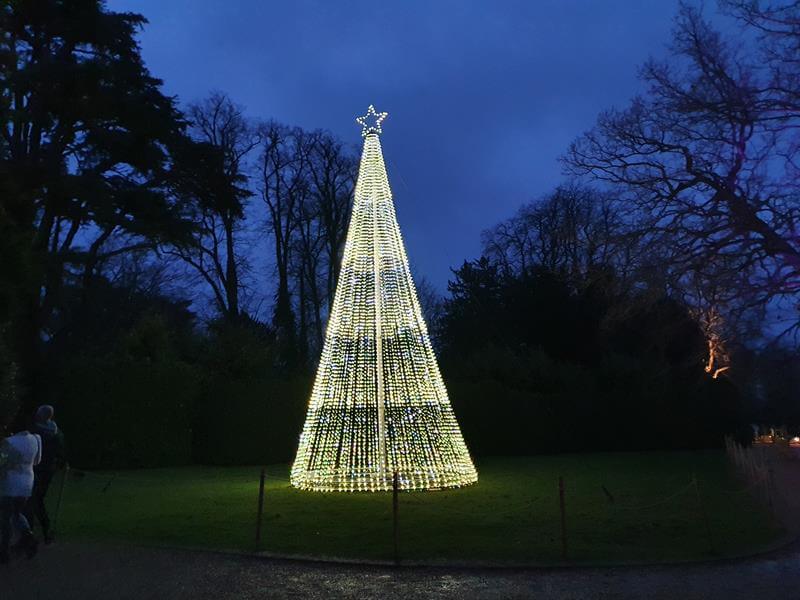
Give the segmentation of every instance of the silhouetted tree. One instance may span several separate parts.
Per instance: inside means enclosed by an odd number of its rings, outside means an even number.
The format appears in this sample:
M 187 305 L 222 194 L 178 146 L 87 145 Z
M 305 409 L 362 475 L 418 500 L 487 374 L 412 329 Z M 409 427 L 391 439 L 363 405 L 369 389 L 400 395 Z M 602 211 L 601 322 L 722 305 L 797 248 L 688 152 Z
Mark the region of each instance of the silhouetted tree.
M 344 150 L 341 143 L 327 132 L 317 130 L 311 136 L 309 143 L 309 159 L 306 172 L 309 194 L 304 196 L 298 207 L 298 233 L 295 250 L 292 254 L 297 294 L 297 308 L 300 322 L 299 332 L 305 363 L 321 350 L 324 332 L 323 324 L 332 304 L 349 218 L 351 199 L 356 173 L 356 159 Z
M 622 208 L 616 198 L 608 193 L 572 184 L 559 187 L 553 193 L 520 208 L 516 215 L 483 232 L 483 244 L 485 253 L 506 272 L 519 275 L 541 268 L 560 274 L 577 285 L 591 282 L 594 277 L 610 270 L 620 279 L 631 283 L 640 277 L 647 257 L 638 225 Z
M 332 302 L 349 216 L 350 200 L 355 177 L 355 159 L 326 131 L 307 132 L 299 128 L 291 128 L 273 122 L 261 126 L 260 192 L 268 210 L 268 225 L 274 248 L 274 260 L 277 277 L 273 322 L 279 341 L 287 350 L 287 356 L 301 364 L 308 364 L 311 354 L 310 349 L 318 350 L 322 342 L 324 320 Z
M 241 310 L 242 270 L 247 268 L 246 256 L 238 247 L 238 238 L 245 215 L 245 203 L 252 193 L 248 188 L 247 167 L 246 162 L 248 155 L 259 144 L 259 137 L 237 106 L 226 95 L 216 92 L 201 102 L 190 105 L 188 112 L 191 123 L 190 131 L 197 144 L 185 143 L 177 154 L 175 173 L 173 179 L 176 192 L 190 207 L 195 224 L 195 233 L 189 243 L 174 245 L 166 251 L 177 256 L 193 270 L 210 289 L 218 312 L 229 320 L 238 320 Z
M 325 299 L 328 311 L 332 306 L 334 293 L 337 280 L 349 221 L 353 190 L 357 174 L 358 163 L 355 155 L 343 147 L 342 143 L 327 132 L 317 132 L 311 149 L 310 174 L 312 192 L 315 198 L 317 226 L 323 240 L 324 256 L 324 279 Z
M 294 364 L 297 359 L 296 317 L 292 305 L 290 282 L 292 259 L 292 251 L 296 241 L 299 224 L 298 212 L 310 193 L 307 176 L 310 136 L 300 128 L 292 128 L 271 122 L 260 127 L 261 141 L 260 173 L 259 190 L 268 211 L 268 224 L 273 241 L 275 268 L 277 276 L 277 286 L 273 316 L 273 323 L 279 343 L 284 347 L 284 355 L 287 363 Z
M 671 61 L 648 61 L 640 71 L 648 91 L 624 110 L 610 110 L 601 115 L 595 128 L 572 144 L 565 160 L 570 172 L 617 184 L 626 199 L 650 216 L 650 231 L 668 237 L 671 267 L 678 275 L 704 269 L 717 257 L 715 276 L 737 281 L 725 294 L 743 309 L 784 301 L 790 304 L 800 285 L 800 240 L 796 229 L 800 218 L 800 189 L 797 170 L 800 64 L 797 60 L 797 6 L 759 10 L 760 3 L 726 2 L 760 37 L 762 56 L 720 36 L 694 7 L 682 6 L 676 22 Z
M 21 298 L 15 347 L 28 385 L 34 387 L 42 337 L 52 336 L 51 319 L 58 306 L 65 279 L 72 275 L 88 281 L 99 265 L 110 256 L 183 235 L 189 229 L 163 189 L 169 158 L 168 148 L 181 133 L 182 122 L 173 100 L 160 93 L 160 84 L 143 65 L 134 35 L 146 20 L 138 14 L 109 12 L 99 0 L 58 1 L 47 0 L 6 3 L 0 13 L 0 122 L 0 197 L 5 225 L 16 240 L 25 242 L 32 267 Z M 122 241 L 112 251 L 106 248 L 112 237 Z

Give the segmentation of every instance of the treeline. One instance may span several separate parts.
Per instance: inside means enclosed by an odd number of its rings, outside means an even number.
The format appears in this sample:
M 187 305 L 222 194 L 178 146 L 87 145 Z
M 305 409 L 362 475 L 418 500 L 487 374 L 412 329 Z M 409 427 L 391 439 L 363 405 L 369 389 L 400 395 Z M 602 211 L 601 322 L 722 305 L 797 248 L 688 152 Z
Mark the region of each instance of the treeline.
M 21 424 L 38 403 L 56 404 L 76 462 L 89 466 L 139 466 L 193 462 L 251 463 L 289 460 L 295 448 L 338 274 L 357 166 L 357 151 L 329 134 L 251 118 L 223 92 L 186 106 L 167 96 L 142 62 L 136 36 L 145 18 L 109 11 L 97 0 L 10 3 L 0 14 L 0 417 Z M 677 17 L 672 55 L 664 62 L 650 61 L 641 70 L 649 91 L 624 110 L 603 112 L 596 127 L 573 143 L 563 160 L 572 181 L 485 232 L 482 257 L 455 270 L 445 299 L 426 291 L 425 307 L 457 414 L 473 451 L 488 454 L 595 448 L 692 447 L 716 444 L 722 435 L 755 420 L 800 424 L 795 403 L 798 367 L 796 297 L 800 275 L 799 206 L 795 164 L 799 89 L 793 46 L 800 37 L 798 9 L 792 5 L 761 10 L 747 1 L 720 3 L 748 32 L 754 46 L 744 51 L 714 31 L 698 11 L 684 7 Z M 777 310 L 788 316 L 779 327 L 762 325 Z M 267 239 L 266 266 L 252 249 Z
M 164 246 L 163 252 L 185 268 L 194 290 L 206 290 L 217 315 L 229 323 L 258 314 L 263 299 L 256 290 L 275 288 L 272 312 L 268 319 L 280 344 L 281 363 L 288 368 L 309 366 L 321 348 L 325 318 L 332 302 L 349 216 L 350 199 L 357 171 L 357 159 L 352 148 L 348 148 L 326 131 L 309 131 L 273 122 L 251 121 L 225 94 L 213 93 L 208 99 L 191 105 L 187 110 L 189 142 L 178 158 L 175 191 L 179 203 L 186 208 L 194 228 L 188 242 Z M 271 272 L 254 270 L 252 247 L 258 238 L 270 240 L 265 249 L 271 256 Z M 263 280 L 274 275 L 274 287 Z
M 484 233 L 484 257 L 456 269 L 437 326 L 443 366 L 466 435 L 478 453 L 505 453 L 709 447 L 718 445 L 726 433 L 737 432 L 749 416 L 737 388 L 727 379 L 714 380 L 702 369 L 708 352 L 704 332 L 687 307 L 670 294 L 656 254 L 634 224 L 624 218 L 617 198 L 586 187 L 569 186 L 521 209 L 518 214 Z

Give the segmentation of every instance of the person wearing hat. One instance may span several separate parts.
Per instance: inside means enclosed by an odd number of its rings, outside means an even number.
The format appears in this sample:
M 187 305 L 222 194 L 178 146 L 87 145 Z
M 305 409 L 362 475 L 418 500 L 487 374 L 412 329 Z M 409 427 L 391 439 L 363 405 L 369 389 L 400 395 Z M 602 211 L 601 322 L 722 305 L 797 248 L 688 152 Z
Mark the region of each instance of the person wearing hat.
M 65 463 L 64 445 L 62 433 L 53 419 L 55 409 L 49 405 L 42 405 L 36 411 L 31 431 L 40 437 L 42 442 L 42 450 L 41 461 L 34 467 L 34 481 L 32 493 L 26 507 L 26 516 L 32 527 L 34 522 L 34 517 L 38 520 L 42 530 L 42 535 L 46 544 L 52 543 L 54 537 L 46 507 L 45 498 L 54 475 L 60 466 Z

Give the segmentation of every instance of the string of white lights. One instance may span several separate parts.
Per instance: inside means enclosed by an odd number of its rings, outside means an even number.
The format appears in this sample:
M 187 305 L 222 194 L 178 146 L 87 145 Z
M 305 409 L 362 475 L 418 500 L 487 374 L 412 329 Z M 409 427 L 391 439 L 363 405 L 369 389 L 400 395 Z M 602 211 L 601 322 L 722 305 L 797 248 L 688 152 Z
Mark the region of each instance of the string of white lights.
M 393 474 L 397 472 L 401 489 L 434 489 L 466 485 L 477 481 L 477 474 L 455 418 L 424 322 L 396 217 L 379 138 L 386 113 L 377 113 L 371 105 L 366 115 L 356 120 L 362 127 L 364 143 L 351 218 L 337 288 L 306 419 L 291 475 L 291 483 L 298 488 L 320 491 L 374 491 L 391 489 Z

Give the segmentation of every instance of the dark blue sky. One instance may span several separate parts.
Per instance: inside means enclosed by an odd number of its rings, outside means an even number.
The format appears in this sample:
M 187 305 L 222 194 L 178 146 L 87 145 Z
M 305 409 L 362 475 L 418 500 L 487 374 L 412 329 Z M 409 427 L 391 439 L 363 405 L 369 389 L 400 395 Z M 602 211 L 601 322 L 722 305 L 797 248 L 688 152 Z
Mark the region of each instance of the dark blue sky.
M 563 179 L 557 158 L 577 135 L 591 126 L 602 109 L 625 104 L 640 88 L 636 78 L 637 67 L 650 55 L 664 54 L 678 2 L 664 0 L 406 1 L 386 2 L 221 0 L 111 0 L 109 9 L 143 13 L 151 22 L 141 36 L 144 58 L 154 75 L 165 80 L 165 91 L 185 101 L 198 100 L 214 88 L 226 92 L 254 118 L 272 118 L 305 128 L 327 128 L 349 143 L 360 144 L 359 129 L 353 121 L 371 103 L 389 113 L 382 139 L 400 224 L 414 268 L 443 291 L 452 267 L 479 254 L 481 231 L 513 213 L 521 204 L 552 189 Z

